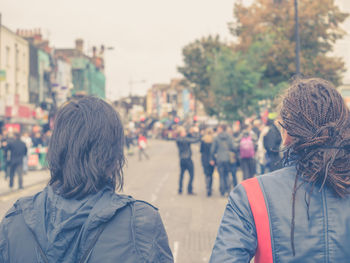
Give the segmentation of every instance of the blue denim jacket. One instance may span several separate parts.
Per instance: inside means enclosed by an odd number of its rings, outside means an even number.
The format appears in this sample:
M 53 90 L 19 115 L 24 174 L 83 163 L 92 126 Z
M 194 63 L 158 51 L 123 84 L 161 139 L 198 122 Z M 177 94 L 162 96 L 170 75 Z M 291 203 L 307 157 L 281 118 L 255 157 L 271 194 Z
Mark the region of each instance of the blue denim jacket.
M 342 199 L 335 196 L 331 190 L 326 187 L 321 190 L 316 186 L 311 195 L 309 203 L 308 199 L 309 183 L 304 182 L 297 191 L 296 199 L 294 241 L 295 247 L 295 256 L 293 256 L 291 242 L 292 195 L 296 172 L 295 166 L 291 166 L 276 171 L 272 173 L 258 177 L 258 181 L 264 197 L 269 217 L 271 240 L 265 240 L 271 243 L 272 248 L 273 262 L 301 262 L 305 263 L 312 262 L 350 262 L 350 196 Z M 231 192 L 212 253 L 210 263 L 241 262 L 249 262 L 255 254 L 257 246 L 257 240 L 255 224 L 245 190 L 241 184 Z

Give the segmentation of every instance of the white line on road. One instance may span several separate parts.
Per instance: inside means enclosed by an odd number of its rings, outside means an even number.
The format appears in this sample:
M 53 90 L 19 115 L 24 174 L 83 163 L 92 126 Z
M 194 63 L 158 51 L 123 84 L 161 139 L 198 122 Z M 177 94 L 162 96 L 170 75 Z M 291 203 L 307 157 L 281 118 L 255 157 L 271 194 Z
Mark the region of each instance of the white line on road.
M 179 248 L 179 243 L 180 242 L 176 241 L 174 243 L 174 251 L 173 255 L 174 259 L 174 263 L 178 262 L 177 261 L 177 257 Z
M 164 177 L 162 179 L 158 184 L 151 196 L 150 203 L 154 203 L 157 200 L 159 191 L 163 188 L 164 183 L 165 183 L 169 176 L 169 173 L 166 173 Z

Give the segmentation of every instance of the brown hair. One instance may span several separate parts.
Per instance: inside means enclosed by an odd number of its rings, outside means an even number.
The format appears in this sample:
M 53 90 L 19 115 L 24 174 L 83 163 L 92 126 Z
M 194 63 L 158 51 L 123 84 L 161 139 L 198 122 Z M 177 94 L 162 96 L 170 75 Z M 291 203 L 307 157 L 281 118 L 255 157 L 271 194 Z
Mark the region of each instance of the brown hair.
M 339 93 L 330 82 L 316 78 L 300 79 L 294 81 L 290 86 L 282 101 L 280 112 L 281 122 L 280 124 L 292 138 L 292 143 L 286 147 L 287 156 L 293 155 L 296 159 L 296 165 L 297 173 L 294 184 L 293 195 L 291 231 L 291 247 L 295 256 L 294 239 L 295 215 L 295 198 L 298 187 L 297 183 L 300 176 L 312 185 L 309 195 L 307 206 L 309 209 L 310 201 L 310 196 L 315 185 L 319 186 L 321 190 L 325 186 L 333 191 L 336 196 L 342 198 L 349 194 L 350 178 L 350 150 L 349 111 L 345 104 L 343 99 Z M 309 217 L 309 211 L 307 213 Z

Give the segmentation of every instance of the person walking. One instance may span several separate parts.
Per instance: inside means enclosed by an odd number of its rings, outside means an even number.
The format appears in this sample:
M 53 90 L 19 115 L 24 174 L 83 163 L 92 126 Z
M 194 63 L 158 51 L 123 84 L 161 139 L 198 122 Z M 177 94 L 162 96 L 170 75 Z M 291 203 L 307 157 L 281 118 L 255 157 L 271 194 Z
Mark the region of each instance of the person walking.
M 255 262 L 349 262 L 350 256 L 349 244 L 350 240 L 350 171 L 350 113 L 342 97 L 335 87 L 330 82 L 320 79 L 312 78 L 295 80 L 290 86 L 282 98 L 279 122 L 282 128 L 282 139 L 285 152 L 284 159 L 285 167 L 269 174 L 256 177 L 245 181 L 231 192 L 218 233 L 209 263 L 248 262 L 255 256 Z
M 1 147 L 3 151 L 4 166 L 5 174 L 5 179 L 11 178 L 10 177 L 10 154 L 8 151 L 8 145 L 12 142 L 14 141 L 14 136 L 12 132 L 7 132 L 9 131 L 5 130 L 3 132 L 3 137 L 1 143 Z
M 228 125 L 223 124 L 219 125 L 217 130 L 218 134 L 215 138 L 212 145 L 211 150 L 211 165 L 217 164 L 217 166 L 220 178 L 220 192 L 221 196 L 225 196 L 229 191 L 228 179 L 228 175 L 231 169 L 230 158 L 230 153 L 236 152 L 235 151 L 233 143 L 233 139 L 226 131 Z
M 148 161 L 149 157 L 147 153 L 146 154 L 147 142 L 147 138 L 141 133 L 139 133 L 138 140 L 139 156 L 139 161 L 143 160 L 142 159 L 142 154 Z
M 25 175 L 28 171 L 28 162 L 29 154 L 29 150 L 32 146 L 32 140 L 30 136 L 29 137 L 29 133 L 26 132 L 22 134 L 21 139 L 25 144 L 27 148 L 27 153 L 23 160 L 23 171 Z
M 235 151 L 230 153 L 230 171 L 232 178 L 232 188 L 234 188 L 237 184 L 237 171 L 240 165 L 239 154 L 239 144 L 241 135 L 240 132 L 240 126 L 237 122 L 233 125 L 232 134 L 233 144 Z
M 266 158 L 266 150 L 264 146 L 264 138 L 267 133 L 268 133 L 269 129 L 269 127 L 263 124 L 257 144 L 256 160 L 257 164 L 257 168 L 259 168 L 257 174 L 261 174 L 260 175 L 265 173 L 267 161 Z
M 9 186 L 11 190 L 13 187 L 14 179 L 16 173 L 18 177 L 18 187 L 19 189 L 23 189 L 23 161 L 25 157 L 27 154 L 27 149 L 26 145 L 22 140 L 21 142 L 21 137 L 19 133 L 17 133 L 16 132 L 14 141 L 11 141 L 7 146 L 7 151 L 10 156 L 9 162 L 10 170 L 10 175 Z
M 139 201 L 129 196 L 114 193 L 123 187 L 123 168 L 125 163 L 123 126 L 120 118 L 111 105 L 100 99 L 86 96 L 77 100 L 66 103 L 57 113 L 47 157 L 51 178 L 47 186 L 40 192 L 32 196 L 19 199 L 7 213 L 0 225 L 0 262 L 4 263 L 15 262 L 49 262 L 66 263 L 123 262 L 127 263 L 140 262 L 170 263 L 174 262 L 165 229 L 158 211 L 155 207 L 143 201 Z
M 269 129 L 267 133 L 263 138 L 263 141 L 264 147 L 266 151 L 266 156 L 267 162 L 266 166 L 270 172 L 274 171 L 281 168 L 282 167 L 280 153 L 280 147 L 282 139 L 281 136 L 280 132 L 274 123 L 277 114 L 271 113 L 268 116 L 268 123 Z
M 180 163 L 180 170 L 179 183 L 178 194 L 182 194 L 184 173 L 188 170 L 189 176 L 190 176 L 187 189 L 187 193 L 190 195 L 194 195 L 193 189 L 194 171 L 194 167 L 192 159 L 192 155 L 191 144 L 200 142 L 200 138 L 191 137 L 187 136 L 187 132 L 186 132 L 185 128 L 181 127 L 178 128 L 179 136 L 180 137 L 175 138 L 176 143 L 178 148 Z
M 212 194 L 212 182 L 213 178 L 212 178 L 214 170 L 214 165 L 210 164 L 211 158 L 210 152 L 213 141 L 213 133 L 212 129 L 208 128 L 207 127 L 201 141 L 200 148 L 202 166 L 204 171 L 205 176 L 206 188 L 207 195 L 209 198 Z
M 239 146 L 240 159 L 240 163 L 243 174 L 243 180 L 249 179 L 250 178 L 254 176 L 256 172 L 256 163 L 255 158 L 256 146 L 256 142 L 257 140 L 255 136 L 255 133 L 251 131 L 251 129 L 248 125 L 243 131 Z

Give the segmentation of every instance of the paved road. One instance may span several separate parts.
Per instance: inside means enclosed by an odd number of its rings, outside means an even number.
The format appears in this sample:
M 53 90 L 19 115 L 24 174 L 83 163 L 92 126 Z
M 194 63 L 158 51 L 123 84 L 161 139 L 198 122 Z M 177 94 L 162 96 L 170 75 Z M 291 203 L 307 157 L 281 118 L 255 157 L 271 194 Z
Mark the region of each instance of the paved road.
M 214 192 L 211 198 L 206 198 L 204 176 L 200 164 L 199 145 L 193 145 L 193 156 L 195 164 L 195 170 L 194 191 L 198 194 L 194 196 L 188 196 L 186 192 L 182 195 L 177 194 L 179 168 L 178 163 L 177 149 L 174 142 L 152 141 L 150 147 L 147 149 L 150 156 L 150 160 L 146 160 L 138 161 L 137 156 L 129 156 L 127 167 L 125 171 L 125 185 L 123 193 L 131 195 L 135 198 L 147 201 L 158 207 L 164 222 L 169 237 L 169 241 L 175 258 L 175 262 L 187 263 L 208 262 L 217 231 L 226 203 L 226 199 L 221 197 L 218 190 L 219 186 L 218 176 L 214 176 Z M 40 183 L 18 192 L 14 192 L 0 197 L 0 218 L 2 218 L 5 212 L 18 197 L 35 193 L 44 187 L 46 183 Z M 188 175 L 183 182 L 187 183 L 188 179 Z

